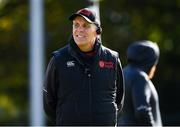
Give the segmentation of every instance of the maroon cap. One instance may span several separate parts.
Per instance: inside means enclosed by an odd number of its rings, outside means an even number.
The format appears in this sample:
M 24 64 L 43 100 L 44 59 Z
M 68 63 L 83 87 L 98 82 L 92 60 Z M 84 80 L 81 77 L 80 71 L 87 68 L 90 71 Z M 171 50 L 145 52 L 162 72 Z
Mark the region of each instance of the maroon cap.
M 99 22 L 96 16 L 95 12 L 94 12 L 88 8 L 84 8 L 79 10 L 75 13 L 73 14 L 69 17 L 69 21 L 70 19 L 71 21 L 75 19 L 74 18 L 77 16 L 80 16 L 84 18 L 87 22 L 92 23 L 98 24 L 99 26 Z

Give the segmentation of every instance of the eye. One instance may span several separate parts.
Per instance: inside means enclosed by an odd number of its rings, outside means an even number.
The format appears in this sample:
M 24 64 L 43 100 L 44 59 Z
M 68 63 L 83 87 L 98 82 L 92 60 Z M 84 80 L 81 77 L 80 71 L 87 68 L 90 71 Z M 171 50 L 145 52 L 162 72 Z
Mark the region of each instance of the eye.
M 73 23 L 73 29 L 77 29 L 79 26 L 78 22 L 77 24 L 76 22 L 74 25 Z
M 91 24 L 85 24 L 82 26 L 86 29 L 90 28 L 91 26 Z

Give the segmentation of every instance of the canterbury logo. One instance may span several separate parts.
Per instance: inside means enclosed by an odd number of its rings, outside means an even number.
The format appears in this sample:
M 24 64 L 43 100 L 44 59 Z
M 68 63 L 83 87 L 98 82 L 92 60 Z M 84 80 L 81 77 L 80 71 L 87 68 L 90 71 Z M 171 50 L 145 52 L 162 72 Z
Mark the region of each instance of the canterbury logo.
M 71 67 L 75 66 L 75 65 L 74 61 L 68 61 L 67 63 L 67 67 Z

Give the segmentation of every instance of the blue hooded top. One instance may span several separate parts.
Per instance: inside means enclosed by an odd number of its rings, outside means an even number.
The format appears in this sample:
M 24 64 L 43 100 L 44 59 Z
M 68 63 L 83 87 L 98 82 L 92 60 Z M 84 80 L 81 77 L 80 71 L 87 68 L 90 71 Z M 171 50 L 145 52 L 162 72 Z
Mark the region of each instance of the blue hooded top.
M 147 40 L 143 40 L 145 41 L 138 41 L 132 44 L 128 47 L 127 53 L 127 57 L 128 61 L 131 65 L 136 66 L 139 68 L 140 68 L 146 72 L 154 65 L 156 65 L 158 63 L 160 52 L 158 47 L 157 44 Z
M 155 87 L 153 83 L 148 76 L 148 72 L 154 64 L 155 65 L 158 63 L 159 57 L 160 52 L 158 47 L 157 44 L 150 41 L 144 40 L 146 41 L 140 41 L 133 43 L 128 47 L 127 52 L 128 65 L 127 66 L 123 68 L 124 77 L 125 81 L 125 94 L 123 110 L 121 114 L 119 115 L 118 120 L 118 126 L 158 126 L 158 127 L 162 126 L 161 114 L 160 112 L 159 103 L 159 99 L 158 94 Z

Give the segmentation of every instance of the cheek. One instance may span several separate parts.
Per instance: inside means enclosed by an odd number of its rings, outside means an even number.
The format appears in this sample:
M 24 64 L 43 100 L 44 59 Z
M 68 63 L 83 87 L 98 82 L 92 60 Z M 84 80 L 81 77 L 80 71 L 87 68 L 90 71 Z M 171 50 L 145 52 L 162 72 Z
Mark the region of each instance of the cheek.
M 92 39 L 94 37 L 95 39 L 97 35 L 95 30 L 91 35 Z
M 74 33 L 76 32 L 73 28 L 72 33 L 72 34 L 76 34 Z
M 98 34 L 96 34 L 96 29 L 94 29 L 90 31 L 89 34 L 91 37 L 94 37 Z
M 72 32 L 72 36 L 74 37 L 75 36 L 75 32 L 73 30 Z

